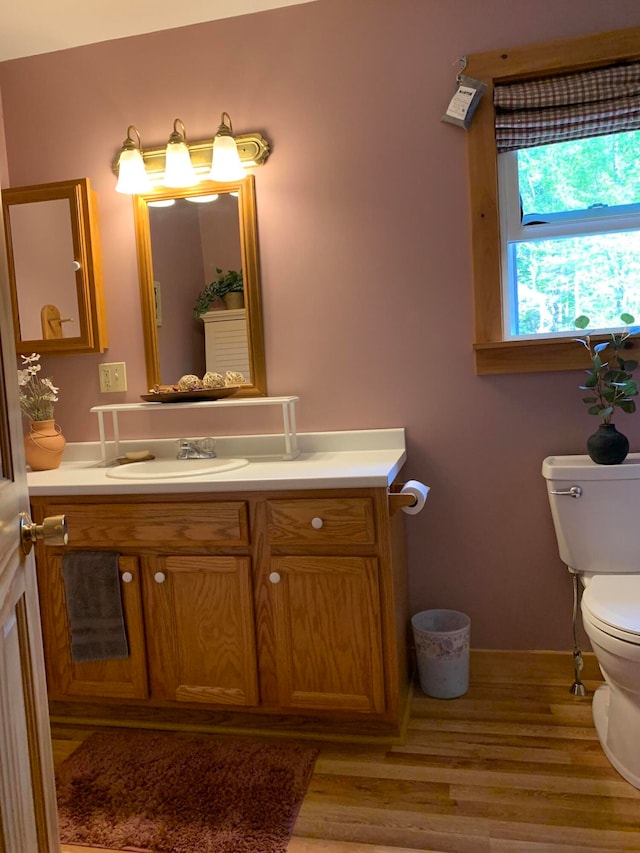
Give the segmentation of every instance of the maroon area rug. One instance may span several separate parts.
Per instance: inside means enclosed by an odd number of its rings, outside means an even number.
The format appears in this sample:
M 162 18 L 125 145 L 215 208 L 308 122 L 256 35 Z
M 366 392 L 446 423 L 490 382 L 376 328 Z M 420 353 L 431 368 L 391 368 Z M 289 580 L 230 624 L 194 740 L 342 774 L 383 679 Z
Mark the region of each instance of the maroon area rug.
M 156 853 L 284 853 L 317 756 L 317 749 L 305 744 L 178 733 L 122 730 L 94 733 L 61 765 L 56 773 L 61 841 L 121 850 L 152 851 Z

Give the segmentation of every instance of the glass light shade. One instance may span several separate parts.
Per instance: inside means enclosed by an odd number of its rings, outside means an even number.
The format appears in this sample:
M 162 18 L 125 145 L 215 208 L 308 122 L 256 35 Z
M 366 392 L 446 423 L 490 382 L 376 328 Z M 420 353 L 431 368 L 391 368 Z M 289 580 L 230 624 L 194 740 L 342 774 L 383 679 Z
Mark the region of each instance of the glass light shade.
M 118 163 L 118 180 L 116 186 L 116 191 L 126 194 L 140 194 L 149 192 L 152 188 L 149 178 L 146 172 L 142 155 L 138 148 L 126 148 L 121 151 Z
M 209 180 L 221 182 L 225 182 L 241 180 L 245 177 L 245 172 L 241 162 L 234 137 L 230 135 L 216 135 L 213 144 L 213 153 L 211 170 L 209 176 Z
M 183 142 L 169 142 L 166 148 L 165 171 L 163 185 L 170 187 L 189 187 L 197 184 L 199 180 L 194 170 L 187 145 Z
M 210 195 L 194 196 L 186 196 L 185 201 L 193 203 L 198 203 L 205 204 L 214 202 L 219 199 L 219 194 L 208 194 Z

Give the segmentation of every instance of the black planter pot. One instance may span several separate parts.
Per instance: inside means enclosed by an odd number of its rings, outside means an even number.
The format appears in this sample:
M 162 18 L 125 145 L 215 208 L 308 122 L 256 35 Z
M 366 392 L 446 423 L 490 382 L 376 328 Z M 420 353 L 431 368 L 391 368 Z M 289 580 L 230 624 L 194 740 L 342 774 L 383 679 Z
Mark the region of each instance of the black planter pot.
M 587 450 L 590 457 L 595 463 L 608 465 L 619 464 L 624 461 L 629 451 L 629 441 L 622 433 L 618 432 L 614 424 L 601 424 L 596 432 L 587 439 Z

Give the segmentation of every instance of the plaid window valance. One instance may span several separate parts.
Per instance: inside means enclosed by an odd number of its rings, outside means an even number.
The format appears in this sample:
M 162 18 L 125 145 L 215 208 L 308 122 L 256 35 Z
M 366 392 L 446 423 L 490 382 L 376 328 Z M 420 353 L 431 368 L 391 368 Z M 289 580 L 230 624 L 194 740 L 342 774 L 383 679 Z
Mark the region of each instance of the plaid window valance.
M 530 147 L 564 141 L 632 130 L 640 129 L 640 63 L 627 64 L 518 83 L 496 84 L 494 94 L 496 140 L 498 152 Z

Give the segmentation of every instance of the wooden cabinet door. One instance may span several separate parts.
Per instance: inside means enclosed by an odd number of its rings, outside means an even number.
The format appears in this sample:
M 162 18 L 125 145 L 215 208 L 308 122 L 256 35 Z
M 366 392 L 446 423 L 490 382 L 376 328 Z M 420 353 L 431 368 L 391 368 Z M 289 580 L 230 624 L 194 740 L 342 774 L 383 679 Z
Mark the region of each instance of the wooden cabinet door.
M 128 580 L 121 585 L 123 610 L 130 656 L 123 659 L 75 663 L 72 658 L 70 629 L 65 596 L 61 556 L 46 553 L 41 550 L 37 561 L 38 579 L 49 699 L 65 699 L 71 697 L 128 698 L 132 699 L 147 698 L 148 691 L 139 563 L 138 558 L 121 556 L 119 560 L 120 575 Z
M 274 623 L 279 700 L 282 707 L 337 710 L 376 713 L 384 711 L 384 689 L 377 559 L 363 557 L 336 557 L 288 556 L 271 558 L 269 579 L 274 609 Z
M 250 558 L 245 557 L 186 556 L 151 558 L 144 561 L 145 609 L 147 620 L 147 637 L 152 698 L 185 702 L 246 706 L 258 704 L 256 652 Z

